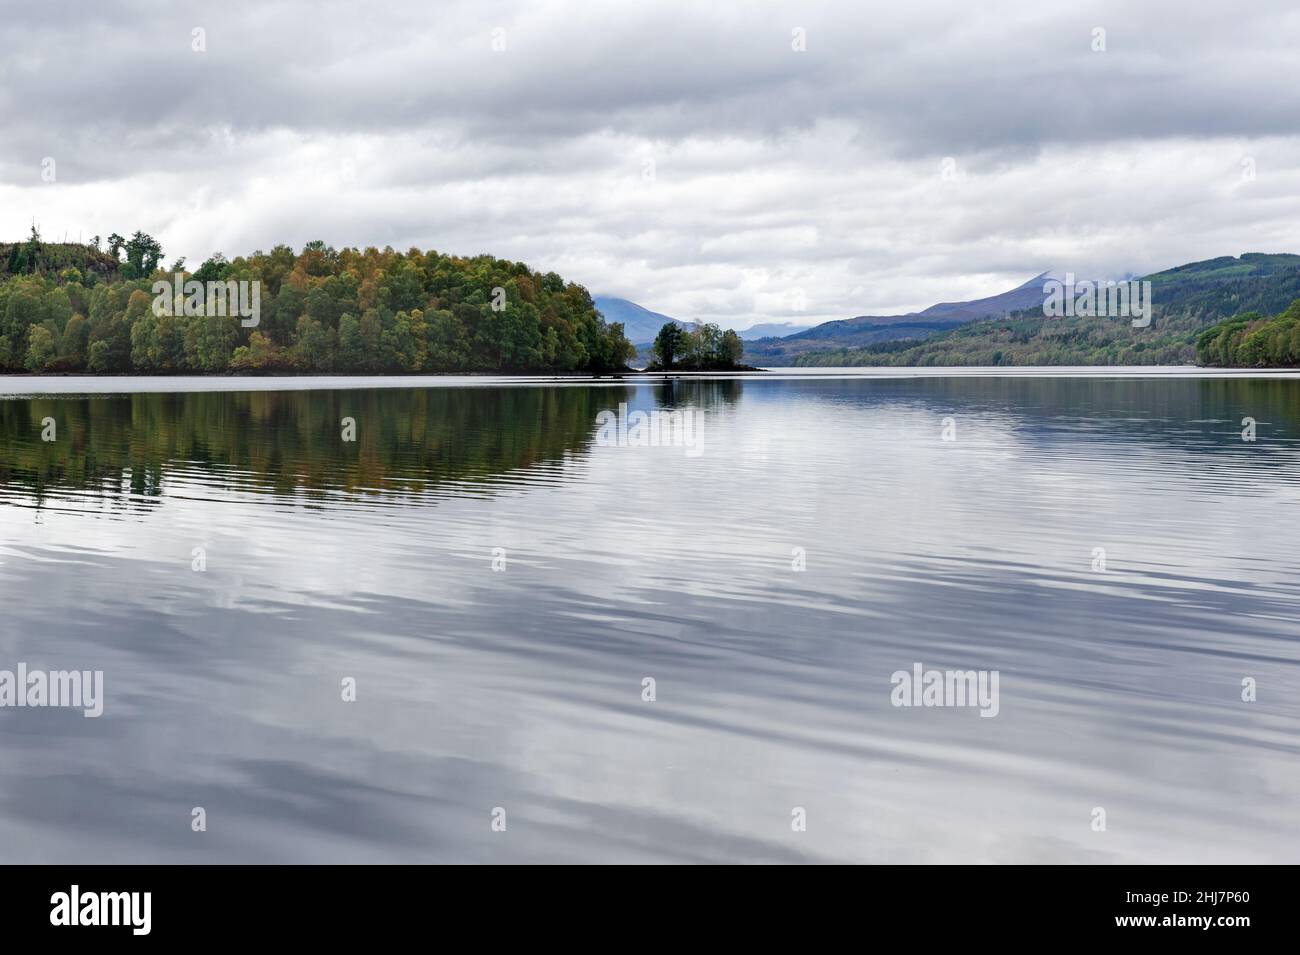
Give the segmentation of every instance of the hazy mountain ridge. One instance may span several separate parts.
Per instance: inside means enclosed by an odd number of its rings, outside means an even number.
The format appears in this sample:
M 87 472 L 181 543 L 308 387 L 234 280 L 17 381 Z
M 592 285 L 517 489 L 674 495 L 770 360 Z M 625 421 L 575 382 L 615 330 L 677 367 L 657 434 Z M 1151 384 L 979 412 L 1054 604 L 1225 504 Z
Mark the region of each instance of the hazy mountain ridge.
M 1006 317 L 969 322 L 932 334 L 923 341 L 876 341 L 864 347 L 846 347 L 804 352 L 795 358 L 795 364 L 827 366 L 848 365 L 1051 365 L 1184 364 L 1196 361 L 1196 342 L 1201 330 L 1248 310 L 1276 316 L 1300 296 L 1300 255 L 1247 253 L 1189 263 L 1143 277 L 1152 283 L 1153 321 L 1149 328 L 1133 328 L 1128 320 L 1085 317 L 1047 319 L 1037 307 L 1023 309 Z
M 696 323 L 675 318 L 647 308 L 630 300 L 614 296 L 597 295 L 592 298 L 596 306 L 608 322 L 623 322 L 625 333 L 630 340 L 639 345 L 649 345 L 665 323 L 674 322 L 684 329 L 693 329 Z M 768 322 L 757 324 L 746 329 L 738 329 L 737 333 L 746 341 L 769 337 L 785 337 L 803 332 L 814 326 L 785 322 Z
M 793 363 L 801 355 L 815 353 L 831 348 L 838 350 L 864 347 L 897 340 L 926 338 L 975 320 L 1009 315 L 1030 308 L 1041 308 L 1044 298 L 1043 283 L 1051 273 L 1044 272 L 1008 291 L 976 300 L 938 303 L 920 311 L 889 316 L 866 315 L 824 323 L 797 334 L 777 339 L 764 339 L 746 347 L 746 360 L 758 364 L 781 365 Z
M 748 328 L 737 330 L 741 338 L 746 341 L 756 340 L 773 337 L 787 337 L 805 332 L 816 326 L 803 325 L 787 322 L 769 322 L 756 324 Z
M 607 323 L 621 322 L 627 339 L 639 347 L 651 342 L 665 323 L 676 322 L 684 327 L 692 327 L 687 323 L 646 308 L 632 301 L 619 297 L 596 295 L 592 300 L 596 308 L 603 316 Z

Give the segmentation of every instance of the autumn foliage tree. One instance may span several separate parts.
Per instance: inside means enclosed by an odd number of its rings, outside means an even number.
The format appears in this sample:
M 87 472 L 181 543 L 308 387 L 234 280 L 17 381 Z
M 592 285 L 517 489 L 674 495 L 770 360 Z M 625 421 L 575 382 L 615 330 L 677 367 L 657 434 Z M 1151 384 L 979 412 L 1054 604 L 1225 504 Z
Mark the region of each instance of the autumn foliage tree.
M 552 273 L 536 273 L 523 264 L 484 255 L 468 258 L 415 249 L 335 249 L 317 240 L 298 253 L 283 245 L 230 260 L 216 254 L 181 278 L 205 283 L 260 282 L 260 315 L 246 326 L 236 314 L 171 315 L 157 306 L 153 283 L 174 278 L 160 271 L 163 247 L 148 235 L 110 236 L 107 254 L 96 247 L 45 244 L 34 238 L 9 256 L 20 269 L 0 273 L 0 370 L 157 374 L 180 373 L 423 373 L 610 372 L 623 369 L 635 353 L 618 323 L 606 324 L 585 289 Z

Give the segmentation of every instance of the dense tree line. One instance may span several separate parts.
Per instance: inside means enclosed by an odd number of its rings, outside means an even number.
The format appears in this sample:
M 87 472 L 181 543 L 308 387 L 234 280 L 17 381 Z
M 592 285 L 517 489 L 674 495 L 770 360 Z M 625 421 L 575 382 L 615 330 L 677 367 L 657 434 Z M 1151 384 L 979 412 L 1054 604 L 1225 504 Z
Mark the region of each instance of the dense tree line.
M 1254 311 L 1244 313 L 1209 328 L 1197 338 L 1197 361 L 1202 365 L 1224 367 L 1300 367 L 1300 299 L 1296 299 L 1283 313 L 1267 319 Z
M 0 368 L 6 371 L 162 374 L 256 372 L 420 373 L 605 372 L 623 369 L 634 353 L 619 324 L 606 325 L 585 289 L 552 273 L 540 274 L 521 264 L 484 255 L 465 258 L 418 250 L 335 249 L 317 240 L 298 253 L 284 245 L 228 261 L 218 253 L 191 273 L 180 259 L 171 269 L 201 283 L 260 282 L 260 312 L 255 326 L 246 326 L 236 314 L 215 314 L 209 288 L 203 314 L 188 318 L 180 306 L 159 311 L 154 282 L 173 280 L 173 271 L 161 270 L 163 248 L 148 235 L 110 236 L 106 247 L 43 243 L 35 229 L 27 242 L 0 246 Z
M 722 330 L 717 324 L 699 323 L 688 329 L 676 322 L 668 322 L 662 326 L 652 346 L 652 361 L 647 370 L 725 370 L 739 367 L 744 348 L 743 342 L 734 330 Z

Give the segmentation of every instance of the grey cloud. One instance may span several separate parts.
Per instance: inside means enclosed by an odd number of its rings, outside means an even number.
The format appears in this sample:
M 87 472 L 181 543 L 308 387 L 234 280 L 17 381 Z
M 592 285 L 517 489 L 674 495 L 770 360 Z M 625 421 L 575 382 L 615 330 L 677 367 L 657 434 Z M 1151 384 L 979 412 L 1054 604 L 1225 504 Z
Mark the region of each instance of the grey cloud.
M 741 324 L 772 318 L 812 319 L 907 310 L 939 300 L 994 292 L 1053 266 L 1096 274 L 1158 268 L 1209 255 L 1297 249 L 1300 60 L 1292 55 L 1295 15 L 1283 0 L 1215 10 L 1171 2 L 1093 2 L 1052 11 L 1031 0 L 977 6 L 945 0 L 888 7 L 843 1 L 816 5 L 662 0 L 640 4 L 469 2 L 146 3 L 49 1 L 7 11 L 0 55 L 0 238 L 23 232 L 33 216 L 53 235 L 146 229 L 189 260 L 320 237 L 339 245 L 414 245 L 519 258 L 669 312 L 680 310 Z M 801 316 L 779 305 L 791 288 L 806 288 L 810 312 Z M 1237 164 L 1248 154 L 1259 161 L 1259 180 L 1243 188 Z M 58 184 L 42 184 L 39 163 L 47 155 L 58 161 Z M 806 28 L 808 52 L 790 50 L 792 28 Z M 207 53 L 190 51 L 194 27 L 206 29 Z M 1089 48 L 1095 27 L 1106 29 L 1106 52 Z M 506 52 L 490 49 L 495 27 L 505 29 Z M 953 157 L 958 176 L 940 179 L 942 158 Z M 640 178 L 646 159 L 656 163 L 653 182 Z
M 507 143 L 550 141 L 611 129 L 663 140 L 726 134 L 772 136 L 831 117 L 857 122 L 863 135 L 907 153 L 945 154 L 1055 141 L 1095 142 L 1139 136 L 1289 134 L 1300 118 L 1299 69 L 1287 31 L 1268 27 L 1289 5 L 1264 3 L 1211 15 L 1179 3 L 1095 3 L 1048 16 L 1037 4 L 918 4 L 891 13 L 846 1 L 807 11 L 764 4 L 665 3 L 610 7 L 564 2 L 515 7 L 504 4 L 289 3 L 175 6 L 162 12 L 134 3 L 105 4 L 88 13 L 78 5 L 43 5 L 19 12 L 0 39 L 5 127 L 20 130 L 19 143 L 52 131 L 105 141 L 137 138 L 141 149 L 185 146 L 182 130 L 215 126 L 250 132 L 276 128 L 329 133 L 445 129 Z M 790 30 L 801 23 L 808 32 L 808 52 L 791 52 Z M 207 30 L 207 53 L 190 51 L 190 29 Z M 1090 50 L 1093 25 L 1107 29 L 1105 53 Z M 491 52 L 491 30 L 505 30 L 506 52 Z

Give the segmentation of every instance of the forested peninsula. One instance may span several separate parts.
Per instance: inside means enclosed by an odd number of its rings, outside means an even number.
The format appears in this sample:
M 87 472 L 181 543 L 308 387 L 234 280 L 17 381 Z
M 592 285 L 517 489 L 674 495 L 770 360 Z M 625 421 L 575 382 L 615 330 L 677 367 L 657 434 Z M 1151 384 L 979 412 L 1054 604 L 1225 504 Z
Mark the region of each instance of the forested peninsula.
M 334 248 L 315 240 L 298 252 L 285 245 L 228 260 L 218 253 L 191 271 L 181 259 L 164 268 L 161 244 L 143 232 L 82 243 L 46 243 L 34 227 L 27 241 L 0 245 L 0 370 L 5 372 L 118 374 L 347 373 L 606 373 L 624 370 L 635 352 L 619 323 L 606 324 L 585 288 L 519 263 L 484 255 L 467 258 L 421 250 Z
M 1247 312 L 1215 325 L 1201 333 L 1196 342 L 1198 364 L 1212 367 L 1261 368 L 1300 368 L 1300 298 L 1274 317 L 1266 317 L 1255 311 Z

